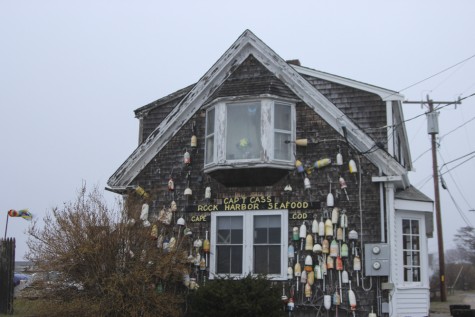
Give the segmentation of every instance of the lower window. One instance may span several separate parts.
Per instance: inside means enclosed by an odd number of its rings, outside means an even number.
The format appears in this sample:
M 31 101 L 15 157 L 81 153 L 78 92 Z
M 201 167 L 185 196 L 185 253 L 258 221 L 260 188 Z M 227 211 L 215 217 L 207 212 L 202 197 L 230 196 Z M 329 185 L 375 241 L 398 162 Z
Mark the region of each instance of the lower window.
M 263 274 L 273 279 L 286 279 L 285 253 L 287 249 L 288 223 L 288 210 L 273 210 L 271 211 L 216 212 L 211 216 L 211 238 L 210 277 L 219 276 L 241 277 L 250 274 Z

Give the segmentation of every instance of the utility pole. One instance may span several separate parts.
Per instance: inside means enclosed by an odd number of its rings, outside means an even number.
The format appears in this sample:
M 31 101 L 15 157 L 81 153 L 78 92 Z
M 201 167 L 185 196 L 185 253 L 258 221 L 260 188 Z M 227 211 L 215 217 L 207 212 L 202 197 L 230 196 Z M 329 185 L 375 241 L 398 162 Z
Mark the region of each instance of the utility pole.
M 441 302 L 447 302 L 447 294 L 445 276 L 445 258 L 442 225 L 440 201 L 439 181 L 439 177 L 437 157 L 437 147 L 436 136 L 439 132 L 438 125 L 438 113 L 434 111 L 434 103 L 441 104 L 461 104 L 460 100 L 455 102 L 440 102 L 442 101 L 435 102 L 427 97 L 427 103 L 430 111 L 427 113 L 428 123 L 428 132 L 431 136 L 431 143 L 433 167 L 434 198 L 435 202 L 436 223 L 438 243 L 439 273 L 440 297 Z M 415 103 L 420 104 L 423 102 L 415 102 L 407 101 L 403 103 Z

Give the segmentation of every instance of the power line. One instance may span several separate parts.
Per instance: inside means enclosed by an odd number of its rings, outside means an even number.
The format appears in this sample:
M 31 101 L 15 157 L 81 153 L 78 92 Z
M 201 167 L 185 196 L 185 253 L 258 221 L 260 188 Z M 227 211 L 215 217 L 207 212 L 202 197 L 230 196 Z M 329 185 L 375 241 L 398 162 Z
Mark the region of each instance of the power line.
M 475 57 L 475 54 L 457 63 L 434 74 L 426 78 L 419 81 L 404 88 L 385 97 L 387 98 L 397 93 L 399 93 L 415 86 L 434 77 L 459 65 Z
M 467 205 L 470 211 L 473 208 L 466 198 L 465 196 L 458 185 L 458 184 L 452 174 L 451 172 L 448 173 L 451 179 L 460 195 Z M 445 190 L 446 188 L 446 184 L 443 183 L 445 183 L 441 176 L 442 187 L 443 186 Z M 445 161 L 440 151 L 438 151 L 438 152 L 441 157 L 443 161 Z M 444 186 L 445 184 L 445 188 Z
M 473 156 L 469 158 L 461 163 L 453 167 L 442 173 L 440 174 L 443 175 L 451 171 L 467 162 L 474 158 L 475 158 L 475 155 L 473 155 Z
M 442 168 L 446 165 L 450 164 L 466 157 L 470 155 L 475 153 L 475 151 L 473 151 L 471 152 L 466 154 L 450 161 L 446 163 L 445 163 L 439 168 L 439 172 L 440 172 Z

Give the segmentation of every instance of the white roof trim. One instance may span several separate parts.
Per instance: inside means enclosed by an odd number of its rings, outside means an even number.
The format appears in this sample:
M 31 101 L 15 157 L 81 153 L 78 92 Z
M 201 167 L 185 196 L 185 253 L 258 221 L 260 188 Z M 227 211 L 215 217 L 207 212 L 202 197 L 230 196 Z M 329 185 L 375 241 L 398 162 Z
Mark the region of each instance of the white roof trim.
M 399 199 L 395 199 L 395 204 L 394 206 L 396 210 L 414 211 L 421 212 L 427 212 L 432 213 L 434 208 L 434 204 L 433 202 L 421 201 L 413 200 Z
M 137 149 L 128 158 L 109 179 L 108 184 L 112 188 L 128 186 L 133 180 L 179 130 L 199 109 L 208 98 L 233 71 L 238 66 L 251 54 L 294 92 L 302 101 L 308 105 L 330 125 L 343 136 L 342 126 L 346 126 L 347 132 L 347 138 L 350 144 L 363 153 L 371 149 L 371 152 L 364 155 L 371 161 L 380 168 L 385 175 L 406 175 L 406 170 L 396 160 L 385 151 L 380 149 L 375 150 L 376 145 L 374 141 L 357 127 L 347 116 L 316 89 L 293 68 L 250 31 L 246 30 L 197 83 L 191 90 Z
M 395 100 L 402 101 L 404 100 L 404 96 L 394 91 L 375 86 L 343 77 L 312 69 L 296 65 L 291 65 L 298 73 L 322 79 L 340 84 L 346 86 L 365 91 L 379 95 L 383 101 Z

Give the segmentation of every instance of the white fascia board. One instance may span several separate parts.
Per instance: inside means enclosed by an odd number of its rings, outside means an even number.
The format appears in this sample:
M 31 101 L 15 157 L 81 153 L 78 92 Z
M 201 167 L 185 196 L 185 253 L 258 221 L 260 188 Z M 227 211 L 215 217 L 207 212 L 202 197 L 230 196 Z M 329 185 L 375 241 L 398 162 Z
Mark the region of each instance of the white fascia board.
M 412 211 L 423 212 L 428 212 L 432 213 L 433 212 L 434 204 L 433 202 L 421 201 L 409 200 L 399 199 L 395 199 L 395 205 L 394 205 L 396 210 Z
M 346 86 L 365 91 L 379 95 L 383 101 L 388 101 L 393 100 L 404 101 L 404 96 L 394 91 L 375 86 L 343 77 L 316 70 L 311 69 L 304 67 L 296 65 L 291 65 L 298 73 L 322 79 L 340 84 Z

